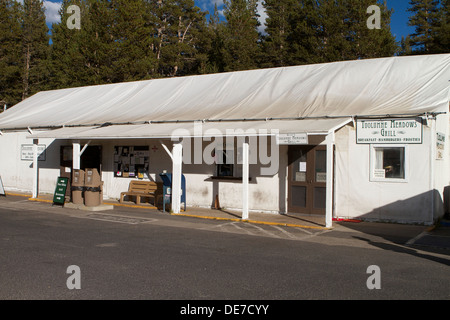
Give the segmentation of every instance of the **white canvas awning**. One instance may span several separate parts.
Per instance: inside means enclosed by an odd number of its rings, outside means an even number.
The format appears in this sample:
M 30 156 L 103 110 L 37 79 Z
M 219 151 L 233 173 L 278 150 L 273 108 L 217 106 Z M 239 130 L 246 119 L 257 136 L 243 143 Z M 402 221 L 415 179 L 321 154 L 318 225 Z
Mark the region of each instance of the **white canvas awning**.
M 98 126 L 106 123 L 117 124 L 129 123 L 134 124 L 152 121 L 242 120 L 285 119 L 379 115 L 408 115 L 448 111 L 450 70 L 450 54 L 372 59 L 226 73 L 152 80 L 74 88 L 41 92 L 23 101 L 0 115 L 0 130 L 73 126 Z
M 138 139 L 153 138 L 166 139 L 170 138 L 199 137 L 245 136 L 267 136 L 281 134 L 301 133 L 312 134 L 321 134 L 325 135 L 343 126 L 352 121 L 352 118 L 338 118 L 336 119 L 322 119 L 258 121 L 234 122 L 192 123 L 165 123 L 133 125 L 114 125 L 102 127 L 69 127 L 57 129 L 49 131 L 37 132 L 29 136 L 29 138 L 78 139 Z

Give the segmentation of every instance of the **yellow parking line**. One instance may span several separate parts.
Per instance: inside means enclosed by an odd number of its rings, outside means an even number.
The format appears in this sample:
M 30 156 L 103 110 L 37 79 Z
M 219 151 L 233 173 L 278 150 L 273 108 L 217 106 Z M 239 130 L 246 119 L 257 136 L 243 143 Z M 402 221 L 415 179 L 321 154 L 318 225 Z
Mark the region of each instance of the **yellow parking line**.
M 293 224 L 285 223 L 269 222 L 253 220 L 246 220 L 230 218 L 214 217 L 203 216 L 187 214 L 171 214 L 175 216 L 180 216 L 196 218 L 214 220 L 226 221 L 250 223 L 268 225 L 284 226 L 288 227 L 292 227 L 308 229 L 323 230 L 331 230 L 330 228 L 314 226 L 309 226 Z
M 291 227 L 308 229 L 323 230 L 331 230 L 331 228 L 322 227 L 316 226 L 309 226 L 294 224 L 278 222 L 270 222 L 254 220 L 244 220 L 237 218 L 232 218 L 214 217 L 179 213 L 181 214 L 170 214 L 176 216 L 181 216 L 195 218 L 213 220 L 225 221 L 254 223 L 255 224 L 270 225 Z M 159 208 L 152 206 L 144 206 L 105 202 L 105 204 L 116 206 L 127 207 L 132 208 L 151 209 L 156 210 Z M 15 196 L 28 197 L 28 201 L 51 203 L 54 201 L 40 198 L 31 198 L 30 195 L 20 194 L 8 193 L 8 195 Z
M 153 206 L 147 206 L 133 205 L 116 203 L 104 202 L 104 203 L 109 205 L 125 207 L 134 208 L 152 209 L 158 209 L 157 207 Z
M 46 199 L 34 198 L 28 198 L 29 201 L 42 202 L 49 203 L 53 203 L 53 201 L 51 200 Z

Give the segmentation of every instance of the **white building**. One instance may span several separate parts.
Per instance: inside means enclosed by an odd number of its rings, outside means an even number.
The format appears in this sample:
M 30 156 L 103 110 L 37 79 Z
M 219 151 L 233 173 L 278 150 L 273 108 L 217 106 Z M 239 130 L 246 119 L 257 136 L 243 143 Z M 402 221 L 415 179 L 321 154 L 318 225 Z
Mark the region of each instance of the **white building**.
M 188 207 L 212 207 L 217 195 L 222 207 L 242 210 L 244 218 L 253 211 L 281 214 L 285 213 L 323 215 L 329 227 L 333 218 L 353 218 L 373 220 L 431 224 L 448 210 L 446 199 L 450 183 L 449 114 L 450 54 L 385 58 L 154 80 L 95 86 L 41 92 L 0 114 L 0 175 L 6 190 L 29 191 L 36 197 L 40 193 L 53 193 L 57 177 L 67 175 L 75 168 L 97 167 L 101 171 L 105 198 L 118 198 L 132 179 L 160 180 L 159 174 L 165 170 L 174 174 L 172 208 L 176 213 L 179 209 L 178 197 L 181 172 L 186 176 Z

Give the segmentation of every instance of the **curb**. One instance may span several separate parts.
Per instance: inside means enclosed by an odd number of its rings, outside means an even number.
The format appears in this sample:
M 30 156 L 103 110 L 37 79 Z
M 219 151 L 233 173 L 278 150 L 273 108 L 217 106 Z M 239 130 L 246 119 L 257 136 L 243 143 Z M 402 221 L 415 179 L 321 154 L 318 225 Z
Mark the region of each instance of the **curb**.
M 238 218 L 230 218 L 214 217 L 186 214 L 176 214 L 170 213 L 170 215 L 184 217 L 212 220 L 225 221 L 237 222 L 259 224 L 264 225 L 279 226 L 299 228 L 307 229 L 322 230 L 331 230 L 334 228 L 330 228 L 315 226 L 309 226 L 294 224 L 278 222 L 272 222 L 253 220 L 245 220 Z M 51 200 L 36 198 L 31 198 L 31 195 L 9 193 L 8 195 L 13 196 L 27 197 L 28 201 L 48 203 L 53 203 L 53 201 Z M 105 204 L 121 207 L 135 208 L 144 209 L 159 209 L 156 207 L 145 206 L 122 204 L 116 204 L 105 202 Z
M 179 216 L 195 218 L 211 220 L 227 221 L 236 222 L 249 223 L 266 225 L 279 226 L 291 227 L 307 229 L 324 230 L 332 230 L 332 228 L 321 227 L 315 226 L 309 226 L 293 224 L 285 223 L 270 222 L 254 220 L 245 220 L 237 218 L 228 218 L 214 217 L 202 216 L 186 214 L 170 214 L 174 216 Z

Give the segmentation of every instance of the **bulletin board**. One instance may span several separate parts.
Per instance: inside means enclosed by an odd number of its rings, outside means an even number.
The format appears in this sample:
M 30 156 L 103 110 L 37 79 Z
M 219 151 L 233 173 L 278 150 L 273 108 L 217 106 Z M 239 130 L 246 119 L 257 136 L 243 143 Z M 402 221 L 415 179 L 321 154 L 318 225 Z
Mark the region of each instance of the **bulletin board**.
M 150 151 L 149 150 L 149 146 L 114 146 L 114 176 L 121 178 L 135 178 L 144 179 L 148 178 L 149 160 Z

